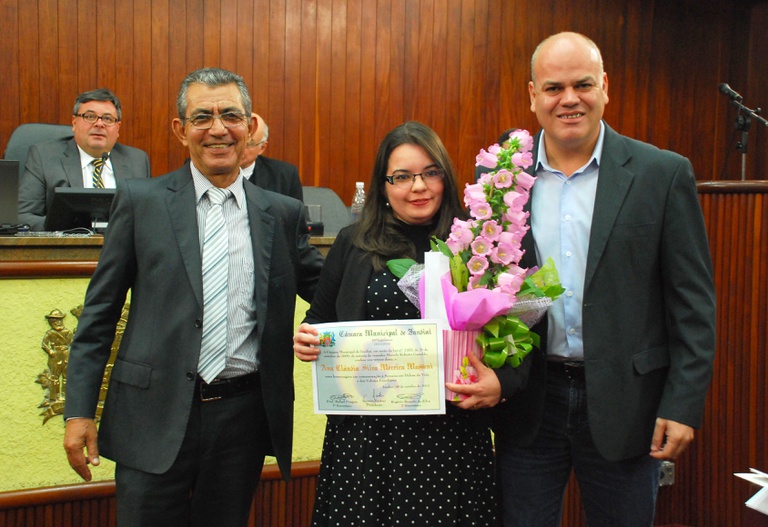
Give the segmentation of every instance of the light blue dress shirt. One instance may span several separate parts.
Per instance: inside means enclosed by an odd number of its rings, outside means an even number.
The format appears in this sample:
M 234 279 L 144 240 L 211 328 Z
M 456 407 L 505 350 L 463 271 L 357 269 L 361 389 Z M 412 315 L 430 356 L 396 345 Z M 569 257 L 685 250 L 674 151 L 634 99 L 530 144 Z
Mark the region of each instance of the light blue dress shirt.
M 582 326 L 582 311 L 586 265 L 600 162 L 604 138 L 604 126 L 602 122 L 595 148 L 589 161 L 570 176 L 552 168 L 546 155 L 543 130 L 539 139 L 538 157 L 535 161 L 535 174 L 537 178 L 531 198 L 531 227 L 538 259 L 542 263 L 551 256 L 556 266 L 565 292 L 553 304 L 548 311 L 548 358 L 556 360 L 582 361 L 584 357 Z

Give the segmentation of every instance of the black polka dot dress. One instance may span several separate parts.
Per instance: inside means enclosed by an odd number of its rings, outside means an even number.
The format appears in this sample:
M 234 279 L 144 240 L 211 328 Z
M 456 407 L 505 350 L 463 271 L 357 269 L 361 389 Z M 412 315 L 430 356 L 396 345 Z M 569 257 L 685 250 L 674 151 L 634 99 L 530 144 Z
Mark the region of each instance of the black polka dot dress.
M 312 522 L 314 527 L 401 526 L 470 526 L 485 527 L 497 525 L 497 505 L 491 437 L 486 423 L 478 418 L 478 413 L 459 410 L 448 404 L 447 415 L 405 416 L 346 416 L 341 420 L 330 420 L 326 428 L 320 473 Z M 367 290 L 367 316 L 373 320 L 419 318 L 419 312 L 398 288 L 396 277 L 387 271 L 373 274 Z

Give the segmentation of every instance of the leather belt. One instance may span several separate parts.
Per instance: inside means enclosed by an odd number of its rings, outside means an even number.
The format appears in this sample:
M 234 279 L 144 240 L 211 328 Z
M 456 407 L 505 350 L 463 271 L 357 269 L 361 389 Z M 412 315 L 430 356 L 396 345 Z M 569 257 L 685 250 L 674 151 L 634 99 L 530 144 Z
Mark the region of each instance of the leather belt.
M 260 381 L 259 372 L 248 374 L 232 378 L 214 380 L 213 382 L 207 383 L 198 376 L 195 388 L 195 396 L 202 402 L 206 402 L 229 398 L 238 396 L 253 390 L 259 385 Z
M 547 363 L 547 367 L 548 371 L 554 373 L 566 376 L 568 379 L 581 381 L 585 381 L 584 364 L 582 361 L 564 361 L 566 362 L 549 360 Z

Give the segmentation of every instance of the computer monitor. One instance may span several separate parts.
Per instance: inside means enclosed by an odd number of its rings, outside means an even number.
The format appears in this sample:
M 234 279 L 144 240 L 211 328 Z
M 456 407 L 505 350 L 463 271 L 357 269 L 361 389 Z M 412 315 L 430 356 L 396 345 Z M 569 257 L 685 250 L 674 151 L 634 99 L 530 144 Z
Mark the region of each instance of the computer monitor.
M 47 213 L 44 227 L 45 231 L 65 231 L 80 228 L 86 228 L 98 232 L 103 232 L 106 226 L 116 189 L 57 187 L 54 191 L 54 196 L 50 209 Z
M 0 234 L 11 234 L 17 232 L 18 222 L 18 199 L 19 177 L 19 162 L 12 160 L 0 160 Z

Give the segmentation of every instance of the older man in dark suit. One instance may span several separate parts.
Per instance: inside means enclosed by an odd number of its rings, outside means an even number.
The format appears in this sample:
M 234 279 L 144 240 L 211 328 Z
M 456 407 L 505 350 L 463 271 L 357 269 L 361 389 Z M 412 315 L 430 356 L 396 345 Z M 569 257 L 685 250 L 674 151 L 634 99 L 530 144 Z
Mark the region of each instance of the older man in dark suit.
M 602 121 L 609 86 L 598 46 L 581 34 L 561 33 L 544 40 L 533 54 L 529 101 L 543 129 L 534 139 L 532 172 L 538 177 L 531 194 L 531 230 L 522 243 L 527 250 L 522 265 L 528 268 L 553 257 L 566 291 L 551 307 L 543 323 L 533 329 L 542 335 L 542 353 L 532 354 L 527 388 L 513 395 L 515 372 L 481 367 L 479 384 L 459 391 L 472 395 L 461 405 L 484 407 L 498 404 L 495 429 L 498 470 L 503 491 L 504 526 L 560 526 L 564 491 L 572 470 L 576 474 L 589 526 L 652 526 L 661 460 L 672 460 L 686 450 L 702 420 L 705 397 L 711 377 L 715 346 L 715 296 L 708 243 L 691 163 L 681 156 L 620 135 Z
M 284 477 L 290 474 L 293 415 L 293 357 L 291 351 L 296 293 L 308 301 L 312 299 L 323 259 L 309 244 L 302 203 L 244 182 L 239 166 L 241 153 L 254 127 L 250 98 L 241 76 L 215 68 L 191 72 L 181 85 L 172 129 L 190 153 L 191 162 L 174 172 L 149 180 L 132 180 L 119 187 L 99 264 L 91 281 L 70 356 L 67 393 L 65 446 L 70 464 L 86 481 L 92 477 L 87 464 L 98 465 L 100 453 L 116 461 L 117 519 L 120 527 L 245 526 L 265 454 L 275 455 Z M 131 310 L 112 373 L 98 436 L 93 419 L 101 381 L 118 318 L 129 289 Z
M 259 115 L 253 114 L 257 121 L 257 127 L 243 154 L 241 165 L 245 178 L 262 188 L 293 197 L 301 201 L 303 200 L 303 189 L 297 167 L 289 163 L 269 158 L 263 155 L 268 144 L 269 128 Z
M 150 167 L 148 157 L 144 151 L 117 143 L 122 117 L 121 103 L 114 93 L 104 88 L 81 93 L 77 98 L 74 107 L 72 120 L 73 138 L 50 141 L 31 146 L 27 155 L 25 170 L 20 182 L 19 195 L 19 222 L 28 224 L 33 231 L 43 231 L 47 213 L 50 209 L 56 187 L 91 188 L 95 187 L 114 188 L 124 180 L 131 178 L 150 178 Z

